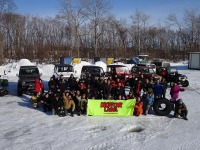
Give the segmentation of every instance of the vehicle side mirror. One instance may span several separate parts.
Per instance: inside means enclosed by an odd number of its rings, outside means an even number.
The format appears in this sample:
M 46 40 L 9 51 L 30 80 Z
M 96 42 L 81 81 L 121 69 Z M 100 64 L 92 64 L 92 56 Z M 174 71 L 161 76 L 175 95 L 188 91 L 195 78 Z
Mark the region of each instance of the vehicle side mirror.
M 16 74 L 17 78 L 19 75 L 20 74 Z
M 5 69 L 4 71 L 4 75 L 6 75 Z
M 77 70 L 75 70 L 75 75 L 77 72 Z
M 40 73 L 40 76 L 42 76 L 42 73 Z

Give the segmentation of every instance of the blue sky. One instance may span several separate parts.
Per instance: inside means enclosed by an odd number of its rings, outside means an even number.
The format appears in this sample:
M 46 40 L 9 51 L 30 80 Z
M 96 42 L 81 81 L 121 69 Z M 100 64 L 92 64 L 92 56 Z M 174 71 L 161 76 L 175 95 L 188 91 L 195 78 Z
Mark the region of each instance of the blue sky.
M 176 13 L 178 17 L 182 18 L 184 13 L 185 8 L 186 9 L 196 9 L 200 14 L 200 0 L 109 0 L 112 7 L 112 8 L 111 12 L 119 18 L 125 18 L 129 19 L 130 16 L 136 9 L 141 11 L 151 16 L 151 22 L 157 23 L 160 19 L 161 22 L 164 21 L 170 12 Z M 30 14 L 44 17 L 51 16 L 55 16 L 59 11 L 59 0 L 13 0 L 16 4 L 18 9 L 17 12 L 23 14 Z

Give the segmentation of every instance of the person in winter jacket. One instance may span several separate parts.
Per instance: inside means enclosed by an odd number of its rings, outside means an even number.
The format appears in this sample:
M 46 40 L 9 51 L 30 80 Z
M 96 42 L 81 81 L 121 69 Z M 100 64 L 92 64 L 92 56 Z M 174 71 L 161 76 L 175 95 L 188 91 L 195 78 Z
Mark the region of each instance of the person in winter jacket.
M 131 75 L 130 75 L 127 81 L 127 82 L 130 87 L 130 92 L 133 93 L 134 84 L 135 80 L 135 76 Z
M 150 83 L 149 79 L 146 79 L 145 82 L 142 87 L 143 89 L 143 93 L 144 91 L 143 96 L 145 99 L 148 93 L 153 91 L 153 86 L 151 82 Z
M 69 113 L 71 113 L 72 118 L 74 116 L 75 104 L 72 98 L 72 96 L 70 93 L 68 96 L 64 95 L 63 98 L 64 105 L 66 117 L 68 114 Z
M 49 83 L 48 81 L 48 85 L 49 91 L 55 92 L 57 87 L 57 83 L 56 82 L 53 78 L 54 77 L 51 77 Z
M 62 94 L 67 88 L 67 83 L 63 76 L 64 75 L 60 75 L 60 79 L 58 81 L 58 85 L 60 88 Z
M 154 100 L 154 97 L 152 92 L 149 92 L 147 95 L 146 100 L 147 104 L 145 112 L 145 115 L 147 115 L 147 114 L 152 112 L 152 108 Z
M 118 99 L 121 94 L 121 96 L 123 97 L 121 98 L 126 97 L 125 94 L 125 89 L 121 86 L 121 82 L 119 82 L 117 87 L 115 88 L 114 97 L 116 99 Z
M 68 83 L 70 91 L 75 91 L 77 87 L 77 82 L 73 74 L 71 74 L 69 80 L 68 78 Z
M 40 101 L 40 97 L 38 92 L 34 92 L 34 94 L 30 99 L 31 104 L 32 102 L 33 108 L 39 108 Z
M 81 95 L 79 90 L 77 90 L 77 91 L 72 93 L 72 99 L 74 100 L 76 108 L 75 106 L 75 110 L 77 111 L 77 115 L 80 116 L 81 110 L 80 105 L 81 99 Z
M 107 80 L 107 84 L 104 86 L 103 93 L 104 96 L 103 99 L 107 99 L 109 94 L 112 95 L 113 95 L 113 88 L 111 84 L 111 81 L 109 80 Z
M 137 80 L 137 77 L 134 84 L 134 96 L 139 97 L 140 97 L 142 86 L 141 80 Z
M 174 117 L 177 118 L 178 118 L 179 114 L 182 118 L 183 116 L 183 119 L 188 120 L 187 116 L 188 112 L 186 105 L 183 103 L 182 99 L 180 99 L 176 101 L 175 104 L 175 110 Z
M 80 82 L 78 86 L 79 88 L 79 90 L 82 96 L 83 93 L 87 93 L 86 86 L 84 82 Z
M 56 92 L 54 95 L 54 97 L 52 103 L 52 113 L 55 115 L 64 116 L 65 112 L 64 114 L 64 104 L 62 98 L 60 97 L 59 96 Z
M 42 80 L 43 79 L 39 79 L 41 90 L 41 95 L 45 94 L 44 93 L 44 84 Z
M 139 115 L 143 114 L 143 102 L 141 102 L 141 98 L 140 97 L 136 97 L 136 103 L 134 107 L 134 115 L 137 116 L 141 116 Z
M 180 87 L 180 86 L 176 84 L 178 83 L 174 83 L 172 87 L 171 88 L 170 93 L 171 97 L 171 101 L 174 102 L 179 98 L 179 92 L 181 91 L 185 91 L 185 89 Z
M 86 94 L 83 94 L 81 98 L 80 105 L 80 107 L 82 114 L 86 114 L 87 112 L 87 101 Z
M 51 105 L 51 100 L 49 94 L 50 93 L 46 93 L 42 98 L 41 103 L 43 107 L 43 111 L 46 112 L 47 111 L 51 111 L 52 110 Z
M 162 77 L 161 84 L 163 88 L 162 97 L 165 98 L 166 96 L 166 91 L 168 86 L 167 82 L 164 77 Z
M 162 97 L 163 90 L 163 86 L 160 84 L 160 80 L 157 80 L 156 83 L 153 88 L 154 95 L 155 99 L 158 99 Z
M 128 95 L 126 96 L 126 100 L 130 99 L 134 99 L 134 96 L 132 92 L 130 91 Z
M 34 92 L 39 93 L 40 96 L 42 92 L 41 86 L 41 83 L 40 83 L 38 78 L 34 78 L 36 79 L 33 81 L 35 81 L 35 85 Z

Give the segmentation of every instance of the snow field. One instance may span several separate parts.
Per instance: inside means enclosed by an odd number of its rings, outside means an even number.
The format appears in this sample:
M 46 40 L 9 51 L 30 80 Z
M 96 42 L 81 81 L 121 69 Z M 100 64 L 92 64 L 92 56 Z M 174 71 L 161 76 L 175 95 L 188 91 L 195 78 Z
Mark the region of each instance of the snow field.
M 200 108 L 200 71 L 194 70 L 181 70 L 180 73 L 187 75 L 191 86 L 185 88 L 186 92 L 181 92 L 180 96 L 188 107 L 189 112 L 188 117 L 189 121 L 173 118 L 173 111 L 168 117 L 163 117 L 151 115 L 136 117 L 100 117 L 86 116 L 64 117 L 53 116 L 50 112 L 46 113 L 42 112 L 42 108 L 37 109 L 33 109 L 29 101 L 30 97 L 29 95 L 24 95 L 21 97 L 15 96 L 17 95 L 16 88 L 18 79 L 16 76 L 19 65 L 18 63 L 12 63 L 4 66 L 0 66 L 0 75 L 7 68 L 11 70 L 8 74 L 9 84 L 8 89 L 10 94 L 0 98 L 0 150 L 19 150 L 26 150 L 28 149 L 33 150 L 54 149 L 58 150 L 63 149 L 77 150 L 78 149 L 101 150 L 119 150 L 123 149 L 146 150 L 155 150 L 159 149 L 168 150 L 199 150 L 200 130 Z M 42 71 L 42 78 L 46 86 L 49 79 L 53 65 L 49 64 L 50 65 L 39 64 L 38 66 Z M 22 65 L 27 64 L 31 65 L 28 61 L 24 60 L 21 63 Z M 166 95 L 169 99 L 169 88 Z M 80 69 L 79 65 L 76 69 Z

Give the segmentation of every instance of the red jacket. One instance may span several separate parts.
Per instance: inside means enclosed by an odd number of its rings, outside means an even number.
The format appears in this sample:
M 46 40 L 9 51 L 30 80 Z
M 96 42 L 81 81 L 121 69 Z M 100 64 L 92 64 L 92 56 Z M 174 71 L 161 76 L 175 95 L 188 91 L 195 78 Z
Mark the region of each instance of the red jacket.
M 37 92 L 41 92 L 39 93 L 43 92 L 41 90 L 41 85 L 38 79 L 35 79 L 35 87 L 34 91 Z

